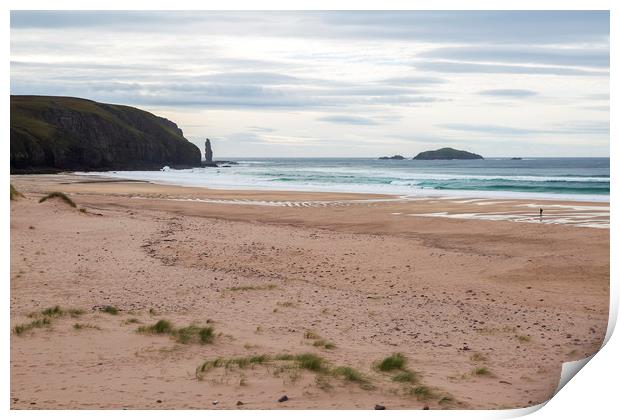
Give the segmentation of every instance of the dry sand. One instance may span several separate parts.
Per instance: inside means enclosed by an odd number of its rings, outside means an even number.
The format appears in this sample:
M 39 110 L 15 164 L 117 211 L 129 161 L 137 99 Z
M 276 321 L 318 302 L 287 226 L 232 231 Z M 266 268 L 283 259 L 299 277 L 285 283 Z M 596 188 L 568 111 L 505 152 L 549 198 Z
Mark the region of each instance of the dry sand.
M 371 409 L 378 403 L 390 409 L 453 408 L 514 408 L 538 404 L 551 396 L 558 382 L 562 362 L 583 358 L 599 350 L 607 327 L 609 292 L 609 204 L 544 202 L 545 218 L 538 220 L 538 201 L 448 199 L 406 200 L 388 196 L 248 191 L 223 191 L 128 182 L 89 182 L 93 179 L 69 175 L 12 176 L 12 184 L 26 196 L 11 203 L 11 327 L 43 320 L 42 310 L 59 305 L 66 313 L 49 317 L 51 323 L 11 336 L 11 408 L 18 409 L 174 408 L 259 409 Z M 196 370 L 204 361 L 246 356 L 312 353 L 324 358 L 328 367 L 320 373 L 303 368 L 293 361 L 271 361 L 262 365 L 217 367 L 196 378 Z M 162 319 L 170 320 L 177 328 L 193 324 L 214 327 L 215 337 L 211 344 L 179 343 L 174 336 L 139 334 L 136 329 Z M 398 351 L 407 357 L 406 369 L 417 374 L 415 384 L 392 380 L 401 371 L 381 372 L 374 363 Z M 86 213 L 55 199 L 39 204 L 37 199 L 49 191 L 65 191 Z M 333 371 L 336 366 L 349 366 L 363 374 L 363 382 L 348 381 Z M 98 310 L 108 304 L 119 309 L 117 316 Z M 72 318 L 69 308 L 86 311 Z M 286 393 L 288 402 L 276 401 Z

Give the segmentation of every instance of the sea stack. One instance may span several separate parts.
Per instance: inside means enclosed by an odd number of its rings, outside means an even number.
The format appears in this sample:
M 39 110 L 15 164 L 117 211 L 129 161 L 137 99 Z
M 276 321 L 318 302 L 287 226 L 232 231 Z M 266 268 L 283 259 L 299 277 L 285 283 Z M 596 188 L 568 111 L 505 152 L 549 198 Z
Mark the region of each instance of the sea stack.
M 213 158 L 213 154 L 211 146 L 210 140 L 207 138 L 205 142 L 205 163 L 213 163 L 212 158 Z

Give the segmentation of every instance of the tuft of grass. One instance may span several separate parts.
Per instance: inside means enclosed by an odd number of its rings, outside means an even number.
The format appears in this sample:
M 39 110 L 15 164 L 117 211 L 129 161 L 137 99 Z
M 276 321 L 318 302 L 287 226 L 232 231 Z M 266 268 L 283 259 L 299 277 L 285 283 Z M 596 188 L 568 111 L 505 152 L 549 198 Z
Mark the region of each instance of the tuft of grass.
M 303 337 L 306 339 L 320 339 L 321 337 L 315 332 L 311 330 L 307 330 L 306 332 L 305 330 Z
M 277 288 L 277 285 L 273 284 L 268 284 L 264 285 L 250 285 L 236 286 L 228 288 L 228 290 L 233 291 L 245 291 L 266 290 L 271 290 Z
M 319 356 L 315 355 L 311 353 L 305 353 L 296 356 L 295 359 L 298 363 L 300 368 L 316 372 L 321 372 L 326 370 L 325 360 Z
M 64 311 L 62 310 L 60 306 L 56 305 L 56 306 L 45 309 L 41 311 L 41 315 L 48 317 L 58 317 L 64 315 Z
M 71 308 L 66 311 L 68 312 L 71 317 L 75 318 L 80 316 L 84 314 L 85 311 L 81 309 L 73 308 Z
M 283 302 L 277 302 L 277 305 L 283 307 L 295 307 L 297 306 L 294 302 L 290 301 L 287 301 Z
M 377 364 L 377 368 L 381 371 L 388 371 L 404 369 L 406 364 L 406 360 L 405 356 L 401 353 L 393 353 L 391 356 L 387 357 L 381 361 Z
M 174 330 L 171 322 L 164 319 L 162 319 L 152 325 L 148 326 L 143 326 L 138 328 L 137 332 L 141 333 L 154 334 L 171 334 Z
M 398 382 L 402 382 L 415 383 L 419 381 L 419 377 L 417 376 L 419 375 L 414 372 L 410 371 L 404 371 L 400 373 L 399 373 L 393 377 L 392 376 L 392 381 Z
M 336 347 L 334 343 L 326 341 L 327 340 L 321 339 L 313 342 L 313 346 L 318 347 L 322 347 L 329 350 L 333 349 Z
M 531 337 L 527 335 L 517 335 L 516 338 L 521 342 L 529 342 L 531 341 Z
M 26 324 L 21 324 L 17 325 L 13 328 L 13 332 L 17 335 L 20 335 L 26 332 L 35 328 L 42 328 L 51 324 L 51 319 L 47 317 L 43 317 L 45 318 L 38 319 Z
M 73 325 L 74 330 L 90 329 L 101 330 L 101 328 L 99 326 L 91 324 L 83 324 L 77 323 Z
M 414 396 L 419 400 L 427 400 L 435 397 L 435 395 L 431 388 L 427 386 L 421 385 L 414 387 L 409 390 L 409 394 Z
M 492 373 L 488 368 L 484 367 L 481 367 L 474 369 L 472 372 L 473 375 L 478 376 L 491 376 L 492 374 Z
M 176 338 L 177 341 L 183 344 L 195 342 L 202 344 L 208 344 L 212 343 L 215 337 L 214 332 L 214 328 L 211 326 L 203 327 L 192 325 L 183 328 L 175 329 L 170 321 L 162 319 L 152 325 L 148 326 L 142 326 L 137 329 L 137 333 L 153 334 L 162 335 L 166 334 Z
M 360 383 L 360 384 L 368 382 L 360 372 L 353 368 L 348 366 L 339 366 L 334 369 L 333 372 L 336 376 L 340 376 L 347 381 L 351 382 Z
M 116 307 L 108 305 L 107 305 L 99 309 L 101 310 L 99 311 L 113 315 L 117 315 L 119 311 Z
M 24 197 L 22 193 L 20 193 L 11 183 L 10 186 L 10 200 L 12 201 L 18 199 L 16 198 Z
M 42 203 L 52 198 L 58 198 L 60 199 L 72 207 L 75 208 L 77 207 L 74 201 L 65 194 L 61 192 L 52 192 L 42 197 L 39 201 L 39 203 Z
M 139 319 L 135 318 L 130 318 L 125 321 L 126 324 L 138 324 L 142 322 Z

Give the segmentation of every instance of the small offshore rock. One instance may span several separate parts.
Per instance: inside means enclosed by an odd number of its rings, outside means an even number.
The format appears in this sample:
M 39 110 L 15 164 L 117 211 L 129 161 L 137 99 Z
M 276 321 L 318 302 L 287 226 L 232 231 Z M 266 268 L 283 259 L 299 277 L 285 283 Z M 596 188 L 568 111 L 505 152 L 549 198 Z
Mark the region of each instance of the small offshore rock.
M 376 410 L 385 410 L 386 408 L 386 407 L 382 405 L 376 404 L 374 408 Z
M 288 400 L 289 399 L 287 395 L 284 395 L 278 399 L 278 402 L 284 402 Z

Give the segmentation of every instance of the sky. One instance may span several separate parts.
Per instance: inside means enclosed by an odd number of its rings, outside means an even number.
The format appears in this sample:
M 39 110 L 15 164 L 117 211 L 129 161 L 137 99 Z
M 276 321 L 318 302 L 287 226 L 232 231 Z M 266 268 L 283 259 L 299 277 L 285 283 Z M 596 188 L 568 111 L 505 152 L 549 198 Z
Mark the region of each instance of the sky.
M 236 157 L 371 157 L 399 154 L 409 157 L 425 150 L 449 147 L 471 151 L 488 157 L 525 156 L 609 156 L 609 13 L 605 11 L 346 11 L 304 12 L 134 11 L 11 11 L 11 94 L 62 95 L 135 106 L 176 122 L 187 138 L 203 149 L 205 137 L 211 138 L 215 158 Z

